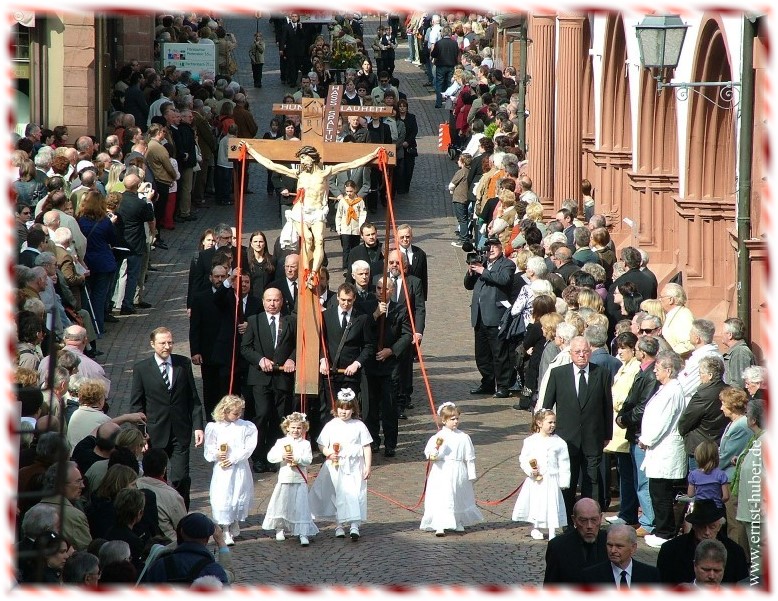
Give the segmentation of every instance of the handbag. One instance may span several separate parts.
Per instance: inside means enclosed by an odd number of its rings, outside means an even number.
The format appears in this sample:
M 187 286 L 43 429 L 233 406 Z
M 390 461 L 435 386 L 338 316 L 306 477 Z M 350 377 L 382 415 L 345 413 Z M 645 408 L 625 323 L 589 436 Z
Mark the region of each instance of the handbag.
M 417 157 L 418 155 L 418 148 L 415 146 L 409 146 L 409 147 L 405 149 L 405 152 L 406 156 L 413 157 Z

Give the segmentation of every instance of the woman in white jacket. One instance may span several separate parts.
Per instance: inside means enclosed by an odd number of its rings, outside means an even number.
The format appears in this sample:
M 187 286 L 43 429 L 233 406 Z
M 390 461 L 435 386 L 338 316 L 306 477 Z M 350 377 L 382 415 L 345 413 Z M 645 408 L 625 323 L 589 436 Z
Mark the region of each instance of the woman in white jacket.
M 673 508 L 675 486 L 686 477 L 687 463 L 683 440 L 678 431 L 678 422 L 685 406 L 683 388 L 676 378 L 683 364 L 680 356 L 670 350 L 658 354 L 654 368 L 656 379 L 661 384 L 655 393 L 647 402 L 642 421 L 642 431 L 637 444 L 646 452 L 641 468 L 649 479 L 649 491 L 655 515 L 655 528 L 653 533 L 645 538 L 646 544 L 652 547 L 658 547 L 677 534 Z

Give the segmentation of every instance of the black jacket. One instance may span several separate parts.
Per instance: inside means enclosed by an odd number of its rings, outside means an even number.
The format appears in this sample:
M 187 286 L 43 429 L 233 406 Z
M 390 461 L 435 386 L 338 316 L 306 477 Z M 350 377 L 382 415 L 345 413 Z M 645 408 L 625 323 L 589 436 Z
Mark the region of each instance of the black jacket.
M 546 569 L 543 582 L 547 584 L 576 584 L 582 582 L 582 571 L 587 567 L 607 561 L 606 539 L 607 535 L 605 530 L 599 531 L 595 542 L 588 546 L 574 528 L 549 541 L 546 551 Z
M 678 431 L 684 439 L 684 443 L 687 454 L 693 455 L 697 445 L 704 441 L 709 440 L 719 443 L 724 429 L 729 422 L 722 412 L 719 394 L 727 385 L 720 380 L 700 385 L 684 410 L 678 422 Z
M 655 362 L 651 362 L 646 369 L 639 372 L 636 377 L 625 401 L 617 415 L 617 423 L 626 429 L 625 439 L 631 443 L 636 443 L 642 431 L 641 426 L 643 415 L 647 401 L 654 393 L 659 385 L 653 370 Z

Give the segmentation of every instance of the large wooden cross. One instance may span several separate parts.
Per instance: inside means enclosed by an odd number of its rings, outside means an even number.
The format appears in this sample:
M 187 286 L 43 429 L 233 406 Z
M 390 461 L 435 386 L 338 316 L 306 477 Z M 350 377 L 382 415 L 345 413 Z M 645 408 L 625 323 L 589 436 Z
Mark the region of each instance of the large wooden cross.
M 241 154 L 239 147 L 241 142 L 245 142 L 260 154 L 276 162 L 285 163 L 298 163 L 295 153 L 304 145 L 314 146 L 317 150 L 323 163 L 330 164 L 347 162 L 365 156 L 379 146 L 385 148 L 388 165 L 396 165 L 396 150 L 393 144 L 348 143 L 336 142 L 340 115 L 386 116 L 392 114 L 392 109 L 387 107 L 369 107 L 341 105 L 343 85 L 332 85 L 326 99 L 302 98 L 300 104 L 273 104 L 273 114 L 301 114 L 301 141 L 235 138 L 230 140 L 228 159 L 239 159 Z M 297 361 L 295 394 L 318 394 L 319 372 L 319 345 L 321 329 L 319 298 L 304 285 L 300 285 L 297 302 Z M 302 236 L 300 242 L 300 260 L 301 270 L 312 263 Z M 247 153 L 247 157 L 252 160 L 251 155 Z

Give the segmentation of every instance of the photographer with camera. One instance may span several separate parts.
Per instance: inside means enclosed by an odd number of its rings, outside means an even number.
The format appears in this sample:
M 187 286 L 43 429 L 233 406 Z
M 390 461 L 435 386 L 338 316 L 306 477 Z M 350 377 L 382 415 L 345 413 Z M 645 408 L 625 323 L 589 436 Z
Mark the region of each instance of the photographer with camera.
M 477 367 L 481 376 L 481 382 L 479 386 L 470 390 L 472 395 L 493 394 L 495 398 L 509 398 L 512 372 L 507 342 L 498 336 L 498 328 L 504 312 L 510 308 L 509 296 L 515 264 L 503 255 L 503 249 L 499 239 L 493 237 L 486 240 L 483 255 L 470 251 L 468 255 L 468 270 L 464 278 L 464 288 L 473 291 L 471 307 L 471 323 L 475 333 L 475 358 Z

